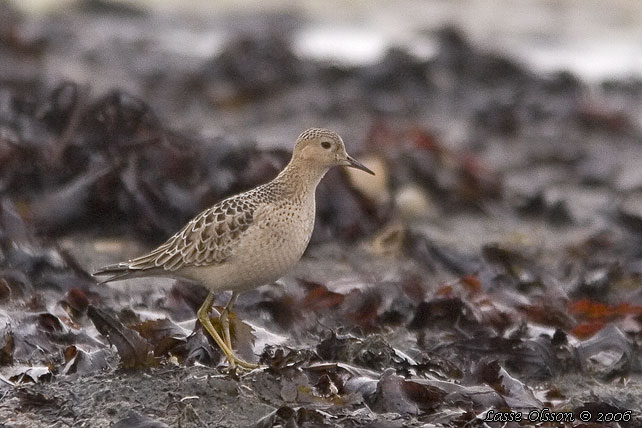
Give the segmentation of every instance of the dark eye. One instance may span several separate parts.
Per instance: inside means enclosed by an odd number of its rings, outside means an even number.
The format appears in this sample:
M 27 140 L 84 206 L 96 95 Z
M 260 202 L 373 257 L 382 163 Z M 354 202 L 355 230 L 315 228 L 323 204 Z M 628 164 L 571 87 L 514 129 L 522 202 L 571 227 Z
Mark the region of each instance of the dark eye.
M 325 141 L 321 142 L 321 144 L 322 148 L 326 149 L 330 149 L 331 145 L 331 143 L 327 141 Z

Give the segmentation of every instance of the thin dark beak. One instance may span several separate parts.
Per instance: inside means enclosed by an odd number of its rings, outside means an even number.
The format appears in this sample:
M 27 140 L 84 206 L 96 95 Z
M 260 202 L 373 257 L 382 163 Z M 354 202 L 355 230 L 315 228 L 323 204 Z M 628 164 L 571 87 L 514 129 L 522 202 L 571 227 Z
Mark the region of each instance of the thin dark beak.
M 372 175 L 375 175 L 375 173 L 364 165 L 356 160 L 350 156 L 347 156 L 347 162 L 348 162 L 347 166 L 355 168 L 366 172 Z

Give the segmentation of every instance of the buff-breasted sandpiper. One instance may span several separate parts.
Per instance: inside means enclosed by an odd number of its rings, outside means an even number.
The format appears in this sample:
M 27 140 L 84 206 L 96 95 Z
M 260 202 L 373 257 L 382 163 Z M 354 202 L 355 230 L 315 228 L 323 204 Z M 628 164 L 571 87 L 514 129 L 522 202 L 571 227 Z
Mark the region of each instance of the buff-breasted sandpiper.
M 305 131 L 297 139 L 290 162 L 272 181 L 240 194 L 230 197 L 203 211 L 163 244 L 145 255 L 99 269 L 94 275 L 114 275 L 103 282 L 143 276 L 165 275 L 183 277 L 200 282 L 211 291 L 197 313 L 198 319 L 223 352 L 231 367 L 238 366 L 251 369 L 257 365 L 242 360 L 234 354 L 230 336 L 228 315 L 239 293 L 274 281 L 286 274 L 300 259 L 311 238 L 315 219 L 315 189 L 330 167 L 342 165 L 360 169 L 374 175 L 372 171 L 347 154 L 342 138 L 334 132 L 326 129 L 313 128 Z M 215 291 L 232 290 L 232 297 L 220 316 L 223 337 L 216 331 L 209 318 Z

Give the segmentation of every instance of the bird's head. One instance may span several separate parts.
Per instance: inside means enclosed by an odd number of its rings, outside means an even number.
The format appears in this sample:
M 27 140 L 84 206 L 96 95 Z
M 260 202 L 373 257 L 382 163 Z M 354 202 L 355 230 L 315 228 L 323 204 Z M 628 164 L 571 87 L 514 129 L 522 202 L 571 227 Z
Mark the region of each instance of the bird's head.
M 315 169 L 317 167 L 326 169 L 336 166 L 347 166 L 362 170 L 370 174 L 375 175 L 372 171 L 362 164 L 347 154 L 343 140 L 338 134 L 330 130 L 319 128 L 310 128 L 298 136 L 293 153 L 293 159 Z

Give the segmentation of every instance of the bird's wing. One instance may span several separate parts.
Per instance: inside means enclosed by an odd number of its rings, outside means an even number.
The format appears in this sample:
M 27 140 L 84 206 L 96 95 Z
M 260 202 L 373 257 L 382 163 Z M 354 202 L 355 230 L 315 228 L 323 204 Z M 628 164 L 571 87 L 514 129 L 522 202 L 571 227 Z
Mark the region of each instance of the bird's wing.
M 258 204 L 238 195 L 222 201 L 199 214 L 178 232 L 164 243 L 149 253 L 122 263 L 106 266 L 98 270 L 94 275 L 115 274 L 108 281 L 127 276 L 150 269 L 174 272 L 184 267 L 221 264 L 225 262 L 234 252 L 239 243 L 239 237 L 253 224 Z

